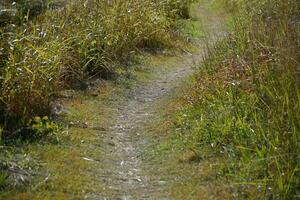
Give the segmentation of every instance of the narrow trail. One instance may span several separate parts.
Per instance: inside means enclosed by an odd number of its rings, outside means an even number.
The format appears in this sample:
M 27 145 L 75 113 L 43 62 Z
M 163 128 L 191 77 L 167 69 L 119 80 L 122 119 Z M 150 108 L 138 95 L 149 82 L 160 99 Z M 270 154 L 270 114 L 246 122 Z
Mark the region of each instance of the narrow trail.
M 195 65 L 202 61 L 203 54 L 202 47 L 204 48 L 206 42 L 199 42 L 197 53 L 184 55 L 180 58 L 180 62 L 176 62 L 172 69 L 161 73 L 160 76 L 148 84 L 142 85 L 135 89 L 131 94 L 131 98 L 119 106 L 116 118 L 112 120 L 111 125 L 104 139 L 103 154 L 105 157 L 102 163 L 102 167 L 98 175 L 108 191 L 106 196 L 92 198 L 94 199 L 119 199 L 123 200 L 132 199 L 168 199 L 168 196 L 163 197 L 162 184 L 168 184 L 164 181 L 160 181 L 160 177 L 149 177 L 142 166 L 144 163 L 141 155 L 148 146 L 154 143 L 150 140 L 145 126 L 155 119 L 159 114 L 156 108 L 161 100 L 173 94 L 179 86 L 183 85 L 183 81 L 193 74 Z M 205 29 L 210 39 L 210 42 L 214 42 L 216 38 L 219 38 L 224 32 L 224 26 L 220 17 L 213 13 L 203 6 L 199 5 L 197 9 L 199 13 L 195 18 L 206 16 Z M 149 166 L 150 168 L 156 166 Z
M 140 87 L 132 94 L 132 99 L 120 106 L 117 118 L 110 130 L 110 134 L 105 139 L 105 143 L 110 145 L 106 149 L 105 153 L 110 155 L 110 159 L 105 162 L 106 163 L 104 180 L 110 189 L 114 190 L 117 196 L 114 198 L 125 199 L 135 198 L 144 199 L 152 198 L 160 191 L 157 191 L 157 185 L 154 180 L 149 180 L 148 177 L 144 176 L 141 167 L 142 160 L 141 155 L 143 151 L 149 144 L 146 137 L 142 134 L 145 134 L 144 126 L 157 116 L 154 107 L 157 101 L 174 90 L 178 81 L 179 80 L 187 76 L 192 73 L 191 65 L 187 63 L 182 64 L 180 67 L 167 74 L 162 75 L 162 77 L 149 85 Z M 193 60 L 191 58 L 184 60 Z

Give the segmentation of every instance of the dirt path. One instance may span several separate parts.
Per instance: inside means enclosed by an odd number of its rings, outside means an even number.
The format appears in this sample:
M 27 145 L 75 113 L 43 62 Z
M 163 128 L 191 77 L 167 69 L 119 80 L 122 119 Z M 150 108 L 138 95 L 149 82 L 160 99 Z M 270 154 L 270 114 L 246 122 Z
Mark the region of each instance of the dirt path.
M 148 85 L 139 87 L 132 93 L 132 97 L 125 104 L 120 106 L 117 118 L 110 128 L 110 132 L 105 139 L 105 143 L 108 144 L 105 148 L 105 155 L 110 155 L 108 160 L 104 161 L 106 164 L 105 169 L 103 172 L 103 182 L 105 182 L 110 189 L 114 190 L 114 198 L 125 199 L 132 199 L 142 198 L 147 199 L 152 198 L 158 194 L 157 185 L 154 180 L 149 180 L 142 171 L 141 164 L 142 163 L 141 154 L 145 148 L 149 145 L 144 127 L 154 119 L 157 113 L 154 108 L 159 101 L 165 96 L 173 92 L 178 85 L 180 81 L 188 76 L 194 71 L 191 68 L 194 55 L 190 55 L 184 57 L 177 67 L 165 74 L 162 74 L 160 78 Z
M 160 79 L 145 87 L 138 88 L 132 95 L 132 99 L 127 102 L 118 108 L 119 112 L 116 120 L 110 129 L 110 133 L 106 139 L 105 137 L 105 143 L 108 144 L 106 148 L 105 154 L 110 155 L 108 160 L 104 161 L 107 165 L 103 173 L 103 182 L 105 182 L 109 188 L 115 191 L 114 197 L 118 197 L 119 199 L 142 198 L 146 198 L 153 197 L 154 193 L 158 192 L 155 187 L 155 183 L 144 176 L 141 167 L 141 154 L 147 145 L 149 145 L 147 138 L 142 134 L 145 134 L 144 126 L 154 118 L 156 113 L 153 107 L 158 100 L 173 90 L 178 80 L 187 76 L 192 72 L 191 68 L 183 65 L 182 68 L 178 68 L 168 74 L 164 74 Z
M 117 118 L 113 120 L 110 128 L 104 139 L 103 153 L 107 157 L 102 161 L 103 165 L 99 173 L 103 183 L 109 192 L 101 199 L 169 199 L 162 195 L 162 186 L 166 181 L 160 181 L 160 177 L 147 176 L 145 171 L 144 173 L 142 154 L 147 147 L 153 143 L 147 135 L 147 130 L 145 126 L 155 119 L 159 114 L 156 108 L 161 100 L 173 94 L 176 90 L 176 88 L 182 85 L 184 80 L 194 72 L 193 67 L 197 63 L 201 62 L 203 55 L 201 49 L 205 43 L 200 41 L 197 53 L 183 55 L 179 61 L 175 63 L 171 70 L 161 72 L 159 77 L 148 84 L 140 86 L 133 91 L 130 99 L 118 107 Z M 201 17 L 206 16 L 206 23 L 205 30 L 210 37 L 210 41 L 215 41 L 224 31 L 221 18 L 204 7 L 198 6 L 197 10 L 198 12 L 196 17 Z M 100 197 L 94 197 L 96 200 Z M 156 166 L 149 166 L 150 168 Z

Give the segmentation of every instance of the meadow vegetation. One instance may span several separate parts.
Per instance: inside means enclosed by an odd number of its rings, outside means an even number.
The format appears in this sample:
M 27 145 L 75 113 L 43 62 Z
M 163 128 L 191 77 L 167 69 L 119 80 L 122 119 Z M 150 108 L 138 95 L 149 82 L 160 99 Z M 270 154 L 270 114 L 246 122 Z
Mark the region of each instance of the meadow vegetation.
M 13 171 L 20 171 L 18 163 L 9 163 L 8 158 L 13 156 L 19 145 L 26 146 L 27 142 L 33 142 L 44 143 L 40 141 L 48 135 L 55 136 L 62 132 L 57 124 L 53 122 L 52 104 L 63 90 L 86 89 L 90 80 L 97 79 L 113 79 L 118 76 L 120 71 L 125 71 L 130 67 L 129 62 L 133 57 L 145 50 L 153 50 L 165 48 L 174 48 L 179 47 L 177 42 L 180 38 L 176 29 L 176 22 L 178 18 L 188 18 L 188 5 L 191 0 L 165 0 L 161 1 L 151 0 L 138 1 L 134 0 L 89 0 L 83 1 L 37 0 L 6 0 L 0 3 L 0 151 L 0 191 L 7 189 L 11 184 L 7 181 Z
M 99 78 L 112 78 L 116 73 L 118 67 L 125 64 L 134 55 L 143 49 L 169 47 L 174 46 L 173 42 L 176 35 L 173 29 L 176 18 L 183 16 L 188 17 L 188 4 L 190 0 L 171 0 L 157 1 L 153 0 L 137 1 L 133 0 L 125 1 L 120 0 L 108 1 L 93 0 L 81 1 L 73 1 L 63 6 L 63 2 L 53 1 L 30 1 L 7 1 L 7 5 L 12 2 L 16 8 L 18 17 L 7 22 L 0 29 L 0 124 L 2 136 L 8 136 L 13 132 L 30 128 L 30 124 L 35 117 L 49 116 L 51 112 L 51 103 L 60 90 L 74 88 L 86 88 L 84 82 L 95 77 Z
M 181 130 L 181 137 L 187 147 L 200 157 L 204 149 L 208 148 L 210 152 L 219 157 L 222 163 L 219 175 L 227 177 L 234 187 L 238 189 L 239 198 L 262 199 L 299 199 L 300 177 L 300 148 L 299 144 L 300 130 L 300 68 L 300 0 L 264 0 L 260 1 L 254 0 L 223 0 L 223 5 L 233 14 L 230 33 L 215 46 L 208 49 L 205 61 L 197 73 L 196 83 L 189 93 L 185 96 L 181 110 L 177 114 L 176 127 Z
M 222 4 L 233 16 L 228 35 L 215 45 L 207 49 L 207 54 L 204 62 L 197 73 L 194 87 L 186 94 L 180 109 L 177 113 L 175 125 L 185 146 L 199 157 L 208 150 L 221 160 L 219 175 L 228 179 L 237 190 L 238 198 L 263 199 L 295 199 L 300 197 L 300 156 L 299 138 L 300 128 L 300 78 L 299 74 L 300 50 L 300 0 L 222 0 Z M 42 138 L 46 135 L 59 132 L 58 126 L 51 121 L 51 104 L 64 89 L 83 89 L 87 87 L 86 81 L 96 78 L 111 79 L 118 75 L 119 70 L 128 70 L 127 62 L 140 52 L 146 49 L 177 48 L 179 35 L 175 29 L 178 18 L 189 18 L 189 3 L 193 0 L 125 0 L 114 0 L 58 1 L 18 0 L 10 12 L 15 17 L 6 17 L 5 21 L 0 21 L 0 149 L 3 158 L 2 150 L 15 145 L 15 138 L 28 139 Z M 0 159 L 0 190 L 7 188 L 8 164 Z M 14 1 L 6 0 L 6 6 L 11 6 Z M 194 158 L 196 162 L 202 160 Z

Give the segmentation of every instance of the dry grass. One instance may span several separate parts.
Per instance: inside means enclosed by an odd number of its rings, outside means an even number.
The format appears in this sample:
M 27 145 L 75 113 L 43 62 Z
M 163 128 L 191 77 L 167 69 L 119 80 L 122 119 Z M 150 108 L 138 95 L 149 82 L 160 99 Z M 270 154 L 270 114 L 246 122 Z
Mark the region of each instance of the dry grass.
M 242 198 L 256 199 L 260 198 L 291 199 L 297 198 L 299 194 L 299 135 L 300 131 L 299 118 L 300 114 L 299 87 L 300 83 L 299 74 L 299 43 L 300 33 L 299 24 L 300 14 L 299 1 L 284 1 L 280 0 L 272 1 L 251 1 L 225 1 L 228 8 L 235 13 L 232 25 L 232 31 L 227 38 L 216 46 L 209 49 L 206 61 L 199 71 L 197 82 L 191 93 L 187 95 L 182 111 L 178 115 L 177 125 L 182 129 L 181 135 L 187 147 L 200 155 L 202 147 L 210 147 L 212 152 L 216 152 L 227 159 L 220 171 L 223 175 L 229 177 Z
M 146 49 L 157 49 L 177 47 L 176 41 L 180 38 L 174 30 L 177 19 L 185 15 L 182 9 L 187 9 L 187 4 L 191 1 L 180 1 L 170 0 L 157 2 L 153 0 L 138 1 L 134 0 L 125 1 L 121 0 L 107 1 L 92 0 L 86 1 L 73 1 L 69 4 L 52 4 L 59 1 L 42 1 L 42 7 L 35 3 L 40 1 L 30 0 L 16 1 L 17 15 L 3 26 L 1 22 L 0 33 L 0 132 L 1 144 L 12 146 L 19 144 L 18 139 L 41 140 L 45 135 L 60 132 L 57 126 L 43 116 L 51 116 L 51 104 L 63 89 L 84 89 L 88 86 L 84 82 L 95 78 L 110 79 L 115 78 L 120 72 L 128 70 L 127 62 L 142 51 Z M 81 110 L 89 118 L 84 120 L 90 120 L 91 116 L 83 108 L 78 110 L 77 114 L 82 116 Z M 0 188 L 6 179 L 0 176 Z M 9 6 L 13 1 L 7 1 Z M 76 118 L 76 112 L 72 113 Z M 72 155 L 65 153 L 67 157 Z
M 94 77 L 109 78 L 113 77 L 120 63 L 125 63 L 142 49 L 149 48 L 153 49 L 174 46 L 173 40 L 176 35 L 172 29 L 175 23 L 175 19 L 181 15 L 181 9 L 187 7 L 188 1 L 175 1 L 171 0 L 158 2 L 150 0 L 142 1 L 126 1 L 116 0 L 111 4 L 106 1 L 99 1 L 93 0 L 84 2 L 80 1 L 75 1 L 68 5 L 59 9 L 47 11 L 30 20 L 26 15 L 21 17 L 18 25 L 10 24 L 0 29 L 0 88 L 0 122 L 5 134 L 19 127 L 27 126 L 28 121 L 36 116 L 45 116 L 50 114 L 50 103 L 60 90 L 72 87 L 81 88 L 85 86 L 84 81 Z

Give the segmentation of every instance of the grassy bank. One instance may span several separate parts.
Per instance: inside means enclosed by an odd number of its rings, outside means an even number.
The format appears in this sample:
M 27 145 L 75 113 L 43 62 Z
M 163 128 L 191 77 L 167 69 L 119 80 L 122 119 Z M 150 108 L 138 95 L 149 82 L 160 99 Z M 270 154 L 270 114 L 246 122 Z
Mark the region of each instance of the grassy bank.
M 261 199 L 294 199 L 299 198 L 300 177 L 299 170 L 300 156 L 299 140 L 300 128 L 300 92 L 299 88 L 300 38 L 300 5 L 298 0 L 287 0 L 242 1 L 224 0 L 224 5 L 234 16 L 231 25 L 232 29 L 229 35 L 215 46 L 209 49 L 206 60 L 197 73 L 196 83 L 192 90 L 187 94 L 177 115 L 176 125 L 181 131 L 181 137 L 184 142 L 185 146 L 201 158 L 203 152 L 208 150 L 221 160 L 223 164 L 220 168 L 220 176 L 225 176 L 238 191 L 240 198 Z
M 31 9 L 27 10 L 27 15 L 22 15 L 21 21 L 14 23 L 12 22 L 0 29 L 0 43 L 1 47 L 0 57 L 1 61 L 0 66 L 0 122 L 3 135 L 8 135 L 19 128 L 30 127 L 31 120 L 36 116 L 48 116 L 51 112 L 51 102 L 59 92 L 64 89 L 87 87 L 85 81 L 94 77 L 107 78 L 113 78 L 119 69 L 125 70 L 119 66 L 123 65 L 141 50 L 176 46 L 174 39 L 176 35 L 173 29 L 176 18 L 187 15 L 183 10 L 187 8 L 188 1 L 175 1 L 171 0 L 158 2 L 150 0 L 140 2 L 132 0 L 133 1 L 76 1 L 58 9 L 45 11 L 34 18 L 30 18 Z
M 78 170 L 85 167 L 80 156 L 80 150 L 85 151 L 87 147 L 78 148 L 82 142 L 77 138 L 68 140 L 57 124 L 53 123 L 53 104 L 59 97 L 64 96 L 64 91 L 88 89 L 94 79 L 116 79 L 122 74 L 128 74 L 131 59 L 145 50 L 153 50 L 180 47 L 180 37 L 176 29 L 177 19 L 189 17 L 187 13 L 189 0 L 178 1 L 174 0 L 156 1 L 151 0 L 139 1 L 132 0 L 126 1 L 119 0 L 113 1 L 73 1 L 69 4 L 60 4 L 56 7 L 49 7 L 50 3 L 59 1 L 43 1 L 42 8 L 33 8 L 31 2 L 39 1 L 16 1 L 17 19 L 12 19 L 0 27 L 0 136 L 1 140 L 0 153 L 0 192 L 21 187 L 29 182 L 27 178 L 32 176 L 38 166 L 35 159 L 46 160 L 49 169 L 53 169 L 55 175 L 51 175 L 56 181 L 61 176 L 63 181 L 69 176 L 75 177 L 62 190 L 73 190 L 72 184 L 78 182 L 74 190 L 78 190 L 83 182 L 78 171 L 72 171 L 65 177 L 65 171 L 60 171 L 62 163 L 70 161 L 64 160 L 76 155 L 78 159 Z M 100 140 L 94 132 L 91 133 L 93 141 Z M 74 135 L 81 134 L 86 131 L 76 129 Z M 48 186 L 54 190 L 62 184 L 58 184 Z M 29 5 L 28 9 L 21 9 L 24 4 Z M 103 107 L 98 104 L 100 116 Z M 7 1 L 7 6 L 11 6 L 12 1 Z M 62 142 L 62 144 L 55 146 L 58 142 Z M 111 87 L 112 92 L 117 88 Z M 99 93 L 106 93 L 105 89 Z M 94 103 L 94 99 L 87 102 Z M 58 155 L 57 159 L 53 158 Z

